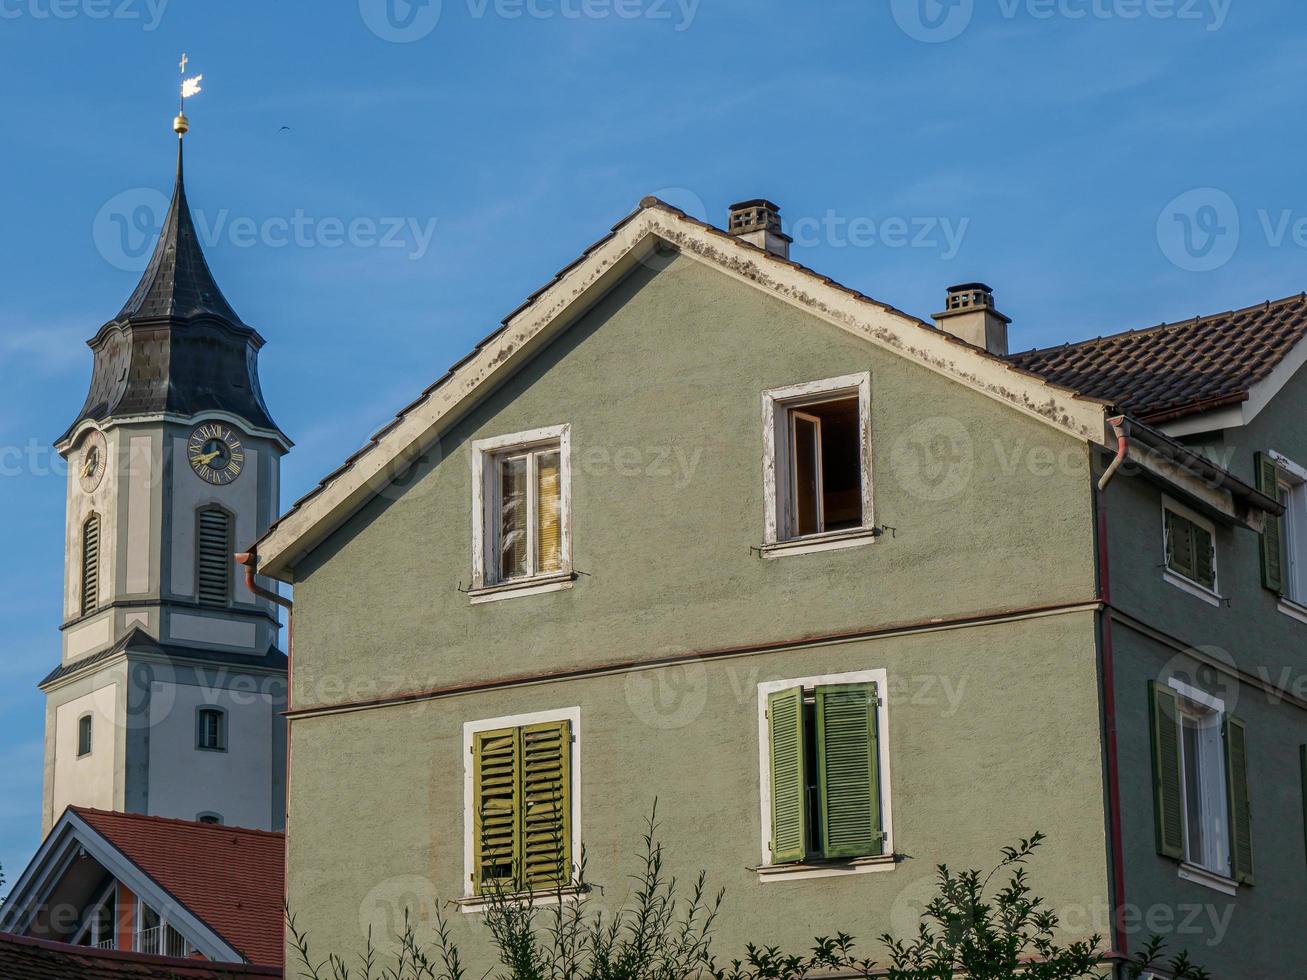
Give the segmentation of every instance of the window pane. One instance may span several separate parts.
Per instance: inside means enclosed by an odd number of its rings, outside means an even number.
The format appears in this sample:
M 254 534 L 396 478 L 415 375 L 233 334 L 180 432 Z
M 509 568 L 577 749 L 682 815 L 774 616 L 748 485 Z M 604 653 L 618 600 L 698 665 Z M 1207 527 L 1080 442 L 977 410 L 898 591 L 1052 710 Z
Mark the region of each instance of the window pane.
M 820 443 L 819 420 L 805 413 L 791 412 L 793 462 L 794 502 L 795 509 L 793 534 L 802 535 L 817 533 L 821 530 L 819 507 L 820 491 L 819 482 L 820 478 L 819 459 Z
M 1190 717 L 1181 717 L 1184 770 L 1186 830 L 1186 855 L 1189 860 L 1204 864 L 1204 823 L 1202 785 L 1202 758 L 1200 729 L 1198 721 Z
M 856 528 L 862 526 L 861 454 L 858 401 L 852 398 L 808 407 L 808 411 L 820 418 L 823 513 L 823 530 L 832 531 Z
M 537 523 L 537 557 L 536 572 L 543 573 L 558 571 L 561 566 L 561 488 L 560 455 L 558 450 L 539 454 L 536 459 L 537 477 L 536 485 L 537 499 L 536 505 Z
M 499 549 L 501 578 L 508 579 L 522 577 L 528 574 L 527 527 L 528 517 L 527 489 L 528 459 L 524 456 L 501 460 L 500 465 L 500 534 Z
M 1281 552 L 1283 568 L 1283 586 L 1285 594 L 1296 601 L 1302 601 L 1301 591 L 1297 579 L 1297 562 L 1294 550 L 1298 529 L 1296 525 L 1300 515 L 1293 489 L 1284 485 L 1279 485 L 1279 500 L 1285 508 L 1285 515 L 1280 519 Z
M 92 743 L 92 720 L 90 716 L 86 716 L 79 720 L 78 733 L 78 755 L 85 755 L 91 753 Z

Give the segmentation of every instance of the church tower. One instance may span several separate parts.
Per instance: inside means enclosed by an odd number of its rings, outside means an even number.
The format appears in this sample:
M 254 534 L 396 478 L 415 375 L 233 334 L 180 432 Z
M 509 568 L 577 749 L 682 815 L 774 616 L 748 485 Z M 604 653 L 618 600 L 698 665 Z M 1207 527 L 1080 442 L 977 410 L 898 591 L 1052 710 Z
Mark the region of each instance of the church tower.
M 218 287 L 199 245 L 185 191 L 182 148 L 188 120 L 179 114 L 176 184 L 155 250 L 138 285 L 120 312 L 89 340 L 94 360 L 90 389 L 82 409 L 55 446 L 68 463 L 62 662 L 40 684 L 47 697 L 43 826 L 46 832 L 69 804 L 266 829 L 281 829 L 284 814 L 286 657 L 279 649 L 277 606 L 248 589 L 233 554 L 262 534 L 278 514 L 280 458 L 292 445 L 272 419 L 261 395 L 257 364 L 263 338 L 237 315 Z

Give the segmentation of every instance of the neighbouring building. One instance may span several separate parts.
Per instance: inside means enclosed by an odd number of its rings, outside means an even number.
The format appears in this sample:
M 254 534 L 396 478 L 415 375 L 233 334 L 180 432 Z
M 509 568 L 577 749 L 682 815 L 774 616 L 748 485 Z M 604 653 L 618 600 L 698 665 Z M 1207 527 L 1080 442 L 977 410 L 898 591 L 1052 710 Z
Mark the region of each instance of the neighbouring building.
M 95 363 L 85 404 L 55 446 L 68 463 L 62 659 L 40 685 L 46 696 L 43 831 L 48 832 L 70 805 L 276 830 L 284 821 L 285 655 L 278 648 L 277 604 L 252 592 L 236 572 L 235 547 L 263 533 L 278 511 L 280 459 L 292 444 L 272 420 L 261 393 L 257 363 L 263 338 L 236 314 L 209 271 L 188 206 L 182 171 L 183 115 L 179 134 L 176 183 L 158 241 L 139 284 L 119 313 L 90 340 Z
M 1009 324 L 983 284 L 954 287 L 931 325 L 792 263 L 776 206 L 761 200 L 737 205 L 720 231 L 651 197 L 539 291 L 256 541 L 260 574 L 295 585 L 296 660 L 290 710 L 289 904 L 325 953 L 361 951 L 367 924 L 396 923 L 407 906 L 427 925 L 437 899 L 456 902 L 453 929 L 478 976 L 494 962 L 478 913 L 491 886 L 534 892 L 569 883 L 584 844 L 597 902 L 620 902 L 655 797 L 668 867 L 727 888 L 716 949 L 729 959 L 753 941 L 804 951 L 814 936 L 850 931 L 873 953 L 877 934 L 913 932 L 940 865 L 988 868 L 1019 837 L 1048 834 L 1030 875 L 1074 938 L 1102 932 L 1106 947 L 1134 951 L 1155 931 L 1221 977 L 1293 976 L 1307 953 L 1303 762 L 1307 636 L 1307 297 L 1022 355 L 1008 354 Z
M 284 838 L 282 834 L 155 817 L 69 807 L 0 907 L 0 977 L 46 976 L 42 973 L 4 972 L 9 956 L 37 956 L 37 950 L 89 955 L 90 951 L 144 954 L 153 957 L 211 961 L 214 969 L 233 970 L 233 965 L 254 964 L 281 976 L 284 872 Z M 92 960 L 108 972 L 116 959 Z

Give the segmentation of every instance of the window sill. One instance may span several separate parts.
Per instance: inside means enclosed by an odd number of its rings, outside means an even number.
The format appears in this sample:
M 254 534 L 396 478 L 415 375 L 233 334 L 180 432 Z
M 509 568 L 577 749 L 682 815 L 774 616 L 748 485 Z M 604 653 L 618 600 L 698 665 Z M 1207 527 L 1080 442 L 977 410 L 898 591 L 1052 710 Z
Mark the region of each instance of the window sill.
M 530 893 L 517 893 L 503 896 L 503 904 L 515 907 L 523 907 L 529 901 L 536 907 L 551 907 L 559 904 L 579 901 L 582 895 L 590 891 L 587 886 L 574 886 Z M 495 896 L 481 894 L 466 896 L 454 902 L 465 915 L 484 912 L 494 905 Z
M 854 529 L 806 536 L 764 544 L 760 551 L 764 558 L 772 559 L 793 555 L 809 554 L 864 546 L 874 543 L 880 535 L 875 528 L 858 528 Z
M 1307 623 L 1307 606 L 1301 604 L 1286 597 L 1281 597 L 1278 606 L 1279 612 L 1291 618 L 1303 623 Z
M 1213 606 L 1220 607 L 1225 599 L 1220 594 L 1205 586 L 1170 570 L 1166 569 L 1163 574 L 1164 580 L 1170 584 L 1189 594 L 1199 598 Z
M 467 593 L 471 604 L 481 604 L 515 597 L 548 593 L 572 588 L 576 576 L 574 572 L 562 573 L 517 580 L 472 589 Z
M 797 880 L 891 871 L 896 867 L 898 856 L 891 853 L 839 861 L 766 865 L 752 868 L 761 882 Z
M 1230 896 L 1237 895 L 1238 884 L 1235 880 L 1197 865 L 1187 862 L 1181 862 L 1177 876 L 1183 880 L 1192 882 Z

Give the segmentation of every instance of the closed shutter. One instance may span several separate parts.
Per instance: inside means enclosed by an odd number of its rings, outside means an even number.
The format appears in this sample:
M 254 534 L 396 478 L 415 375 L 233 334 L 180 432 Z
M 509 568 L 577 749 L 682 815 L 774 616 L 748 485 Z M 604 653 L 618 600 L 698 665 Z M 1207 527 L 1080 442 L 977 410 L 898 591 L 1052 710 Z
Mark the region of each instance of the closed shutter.
M 1167 565 L 1172 571 L 1191 579 L 1197 580 L 1194 557 L 1194 546 L 1192 534 L 1193 526 L 1188 520 L 1170 510 L 1165 510 L 1165 527 L 1167 551 Z
M 1249 793 L 1246 742 L 1246 728 L 1243 722 L 1235 716 L 1227 715 L 1224 724 L 1231 863 L 1232 876 L 1238 883 L 1253 884 L 1253 861 L 1251 837 L 1251 813 Z
M 1282 518 L 1267 514 L 1261 538 L 1260 548 L 1262 579 L 1264 587 L 1278 594 L 1283 593 L 1283 563 L 1281 525 Z M 1255 458 L 1258 491 L 1278 501 L 1278 470 L 1276 465 L 1266 454 L 1258 452 Z
M 570 767 L 571 725 L 567 720 L 529 726 L 521 730 L 522 813 L 521 818 L 522 885 L 529 890 L 553 888 L 569 884 L 572 878 L 570 838 Z
M 231 543 L 230 517 L 225 511 L 214 509 L 199 511 L 197 526 L 197 595 L 200 602 L 207 605 L 227 605 L 230 599 L 230 587 L 233 558 Z
M 802 687 L 797 687 L 768 695 L 768 704 L 771 762 L 771 817 L 772 827 L 771 850 L 773 863 L 802 862 L 807 856 L 807 784 L 805 760 L 806 756 Z
M 96 611 L 98 607 L 100 565 L 100 519 L 98 514 L 92 514 L 84 522 L 82 536 L 81 612 L 85 615 Z
M 515 890 L 515 880 L 521 864 L 518 819 L 521 796 L 519 729 L 502 729 L 475 733 L 473 742 L 474 806 L 473 844 L 476 857 L 473 885 L 476 893 Z
M 1177 696 L 1170 688 L 1156 682 L 1149 682 L 1150 718 L 1153 747 L 1154 806 L 1157 848 L 1160 855 L 1178 860 L 1183 859 L 1184 851 L 1180 749 L 1178 729 Z
M 877 693 L 875 684 L 852 684 L 816 688 L 816 728 L 818 763 L 818 788 L 821 816 L 821 854 L 827 858 L 847 858 L 879 854 L 882 850 L 878 778 L 878 754 L 876 732 Z
M 1214 541 L 1212 533 L 1205 529 L 1191 523 L 1190 528 L 1193 538 L 1194 574 L 1194 580 L 1209 588 L 1215 588 L 1215 564 Z

